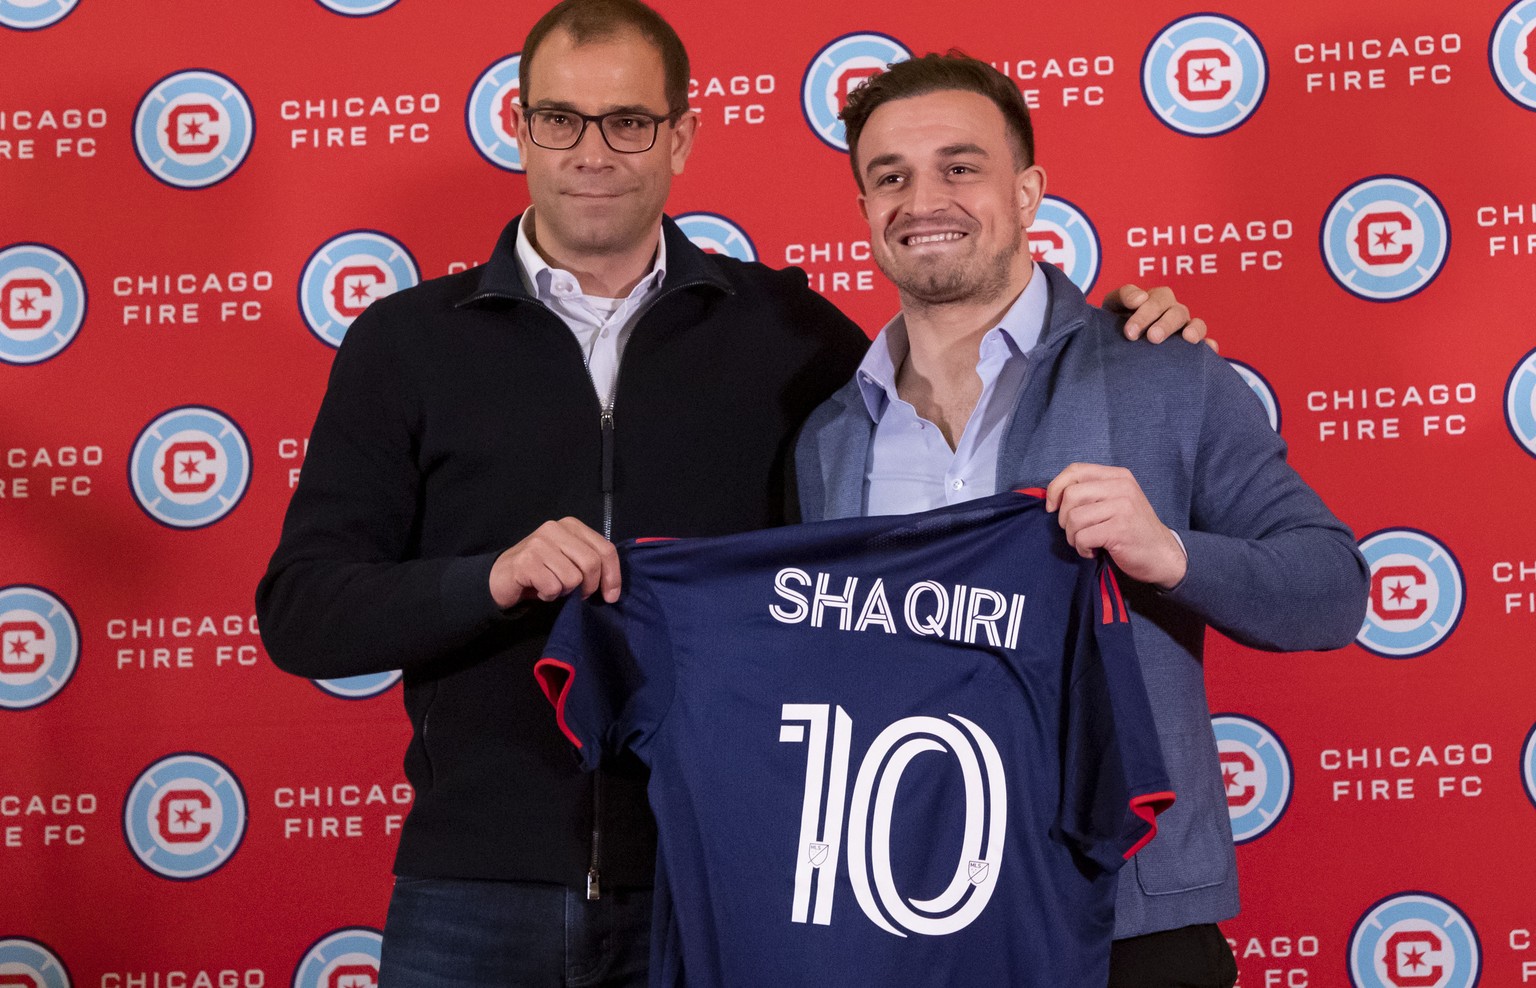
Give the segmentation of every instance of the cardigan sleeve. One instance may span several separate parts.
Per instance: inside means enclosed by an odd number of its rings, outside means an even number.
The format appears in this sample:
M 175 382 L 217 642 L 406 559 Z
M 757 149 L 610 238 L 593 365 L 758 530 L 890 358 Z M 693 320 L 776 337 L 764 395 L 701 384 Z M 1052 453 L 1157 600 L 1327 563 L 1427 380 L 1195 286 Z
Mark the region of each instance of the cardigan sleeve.
M 1205 392 L 1192 481 L 1190 527 L 1176 530 L 1188 553 L 1188 575 L 1168 596 L 1194 611 L 1215 628 L 1247 646 L 1273 650 L 1325 649 L 1346 646 L 1360 630 L 1370 575 L 1352 534 L 1286 461 L 1286 444 L 1269 426 L 1263 412 L 1244 382 L 1220 359 L 1208 354 L 1202 364 Z

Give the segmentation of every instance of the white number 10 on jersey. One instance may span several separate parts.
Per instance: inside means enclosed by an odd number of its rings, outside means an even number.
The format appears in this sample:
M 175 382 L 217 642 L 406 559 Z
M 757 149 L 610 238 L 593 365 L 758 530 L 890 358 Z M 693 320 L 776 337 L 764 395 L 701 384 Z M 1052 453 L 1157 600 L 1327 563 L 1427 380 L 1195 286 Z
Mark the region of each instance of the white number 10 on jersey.
M 842 708 L 823 704 L 783 704 L 780 742 L 807 744 L 807 762 L 792 916 L 794 922 L 830 925 L 841 839 L 846 817 L 849 878 L 861 908 L 873 923 L 895 935 L 944 935 L 958 931 L 977 919 L 992 895 L 1002 855 L 1007 818 L 1007 788 L 1002 761 L 993 742 L 979 726 L 953 713 L 948 720 L 926 716 L 905 717 L 882 730 L 862 758 L 846 811 L 852 720 Z M 953 879 L 937 897 L 924 900 L 907 899 L 897 890 L 891 864 L 891 830 L 893 807 L 903 771 L 918 754 L 947 751 L 956 759 L 963 780 L 965 801 L 963 837 Z

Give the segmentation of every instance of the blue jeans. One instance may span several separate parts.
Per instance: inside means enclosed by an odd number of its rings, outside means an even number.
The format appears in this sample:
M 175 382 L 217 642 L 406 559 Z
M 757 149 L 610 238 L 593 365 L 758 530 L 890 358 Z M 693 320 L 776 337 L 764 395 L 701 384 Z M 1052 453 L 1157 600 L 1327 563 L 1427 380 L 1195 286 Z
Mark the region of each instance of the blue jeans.
M 502 988 L 506 986 L 542 986 L 578 988 L 646 985 L 651 921 L 651 891 L 605 891 L 599 900 L 587 900 L 583 891 L 536 883 L 397 877 L 384 930 L 380 988 Z

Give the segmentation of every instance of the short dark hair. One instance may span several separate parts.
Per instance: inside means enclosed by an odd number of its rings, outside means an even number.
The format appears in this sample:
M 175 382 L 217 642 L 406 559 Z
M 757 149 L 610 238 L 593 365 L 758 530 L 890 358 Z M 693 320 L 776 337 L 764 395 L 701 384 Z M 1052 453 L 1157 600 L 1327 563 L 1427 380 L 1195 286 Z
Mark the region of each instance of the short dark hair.
M 689 110 L 688 93 L 690 74 L 689 59 L 682 41 L 668 22 L 656 11 L 639 0 L 563 0 L 542 16 L 529 31 L 522 50 L 519 68 L 520 91 L 526 95 L 532 64 L 538 49 L 549 34 L 558 29 L 567 30 L 578 44 L 607 39 L 627 30 L 636 32 L 653 45 L 661 56 L 665 71 L 665 91 L 669 111 L 675 115 Z
M 952 48 L 945 54 L 931 53 L 889 65 L 885 72 L 868 78 L 850 94 L 839 116 L 845 125 L 850 157 L 856 179 L 862 190 L 863 180 L 857 161 L 857 146 L 862 129 L 876 108 L 891 101 L 938 92 L 955 91 L 973 92 L 991 100 L 1001 112 L 1013 144 L 1015 163 L 1021 169 L 1034 164 L 1034 138 L 1028 107 L 1017 85 L 993 67 Z

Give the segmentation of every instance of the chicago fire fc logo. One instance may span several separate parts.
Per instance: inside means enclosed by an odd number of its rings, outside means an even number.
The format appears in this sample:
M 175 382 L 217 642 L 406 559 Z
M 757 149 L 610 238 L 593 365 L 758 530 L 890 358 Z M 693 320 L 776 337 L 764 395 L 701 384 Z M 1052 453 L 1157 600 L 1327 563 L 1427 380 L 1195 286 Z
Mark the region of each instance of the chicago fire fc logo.
M 416 262 L 405 246 L 385 234 L 368 230 L 354 230 L 336 236 L 318 248 L 305 265 L 299 286 L 300 306 L 305 323 L 314 335 L 328 346 L 339 347 L 349 326 L 372 302 L 402 289 L 415 286 L 420 280 Z
M 1166 27 L 1149 44 L 1142 62 L 1142 91 L 1148 107 L 1167 127 L 1190 136 L 1207 137 L 1223 134 L 1241 125 L 1256 111 L 1267 89 L 1267 60 L 1259 40 L 1241 23 L 1223 16 L 1200 14 L 1179 19 Z
M 332 696 L 349 700 L 358 700 L 367 699 L 383 693 L 400 680 L 403 674 L 399 669 L 390 671 L 331 679 L 315 679 L 311 681 L 321 690 Z
M 1446 547 L 1425 533 L 1410 529 L 1389 529 L 1373 533 L 1360 542 L 1360 549 L 1371 570 L 1371 581 L 1365 620 L 1356 640 L 1364 649 L 1385 658 L 1403 659 L 1419 656 L 1435 648 L 1454 630 L 1464 610 L 1464 578 L 1458 562 Z
M 1508 97 L 1526 109 L 1536 110 L 1536 0 L 1516 0 L 1503 13 L 1490 37 L 1489 52 L 1490 67 L 1497 83 Z
M 1536 350 L 1531 350 L 1514 368 L 1505 389 L 1505 412 L 1507 424 L 1512 435 L 1525 451 L 1536 457 Z
M 38 706 L 52 699 L 70 680 L 78 665 L 80 654 L 80 637 L 75 617 L 63 601 L 47 590 L 29 585 L 13 585 L 0 589 L 0 709 L 20 710 Z
M 1353 988 L 1472 988 L 1478 983 L 1481 966 L 1480 942 L 1473 927 L 1458 909 L 1444 899 L 1424 892 L 1404 892 L 1377 902 L 1356 924 L 1349 941 L 1349 970 Z
M 1240 845 L 1258 838 L 1273 828 L 1287 809 L 1292 790 L 1293 772 L 1288 752 L 1277 736 L 1266 726 L 1251 718 L 1233 714 L 1213 715 L 1212 722 L 1217 742 L 1234 842 Z
M 470 138 L 476 149 L 491 164 L 512 172 L 524 171 L 517 139 L 516 109 L 520 96 L 520 54 L 512 54 L 492 64 L 477 79 L 466 102 L 466 124 Z
M 74 10 L 80 0 L 0 0 L 0 25 L 18 30 L 36 30 L 48 27 L 64 18 Z
M 1329 273 L 1342 288 L 1360 298 L 1380 302 L 1396 301 L 1418 293 L 1437 277 L 1446 260 L 1451 232 L 1441 203 L 1426 188 L 1404 177 L 1385 175 L 1365 179 L 1344 190 L 1329 207 L 1321 231 L 1321 248 Z
M 1527 795 L 1531 802 L 1536 806 L 1536 724 L 1527 734 L 1522 750 L 1521 762 L 1522 780 Z
M 198 406 L 184 406 L 165 412 L 147 425 L 137 438 L 129 458 L 129 471 L 132 491 L 141 508 L 156 521 L 171 528 L 192 529 L 211 525 L 232 511 L 245 494 L 251 475 L 251 458 L 246 438 L 234 421 L 215 409 Z
M 324 7 L 336 13 L 352 17 L 364 17 L 379 13 L 395 5 L 399 0 L 316 0 Z
M 743 261 L 756 261 L 758 257 L 755 246 L 746 232 L 726 217 L 711 212 L 691 212 L 675 217 L 675 222 L 681 230 L 696 246 L 707 252 L 727 255 Z
M 71 988 L 72 983 L 69 973 L 60 959 L 45 945 L 32 939 L 17 937 L 0 938 L 0 985 L 22 988 Z
M 1058 266 L 1083 293 L 1088 293 L 1095 282 L 1100 268 L 1100 241 L 1095 228 L 1085 213 L 1069 201 L 1048 194 L 1042 198 L 1033 223 L 1027 231 L 1032 260 Z
M 123 809 L 123 830 L 130 850 L 145 868 L 160 876 L 175 880 L 199 879 L 222 867 L 239 848 L 246 830 L 247 804 L 242 785 L 226 766 L 207 755 L 189 752 L 166 756 L 147 767 L 131 785 Z
M 1226 361 L 1241 377 L 1263 406 L 1271 428 L 1279 434 L 1281 426 L 1281 412 L 1272 387 L 1256 369 L 1242 362 L 1230 358 Z
M 225 180 L 242 165 L 252 146 L 255 122 L 249 101 L 238 85 L 224 75 L 204 70 L 189 70 L 170 75 L 154 85 L 139 102 L 134 124 L 135 147 L 141 163 L 154 177 L 171 186 L 184 189 L 201 189 Z
M 296 968 L 292 980 L 292 988 L 375 988 L 378 984 L 382 938 L 380 931 L 365 927 L 348 927 L 333 931 L 320 939 L 304 954 Z
M 0 362 L 23 365 L 45 361 L 57 355 L 72 343 L 82 326 L 86 310 L 87 296 L 81 275 L 75 265 L 59 251 L 41 244 L 19 243 L 0 249 Z
M 888 65 L 912 58 L 911 52 L 897 40 L 879 33 L 854 33 L 835 39 L 819 51 L 808 66 L 802 85 L 802 109 L 808 125 L 823 142 L 837 150 L 847 152 L 846 130 L 838 115 L 850 93 L 866 79 L 884 71 Z

